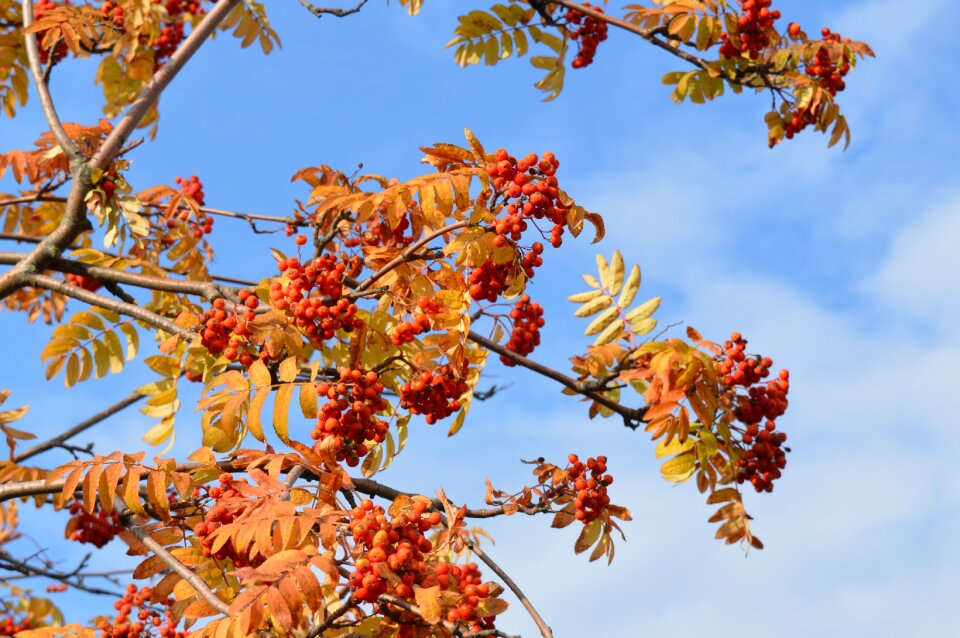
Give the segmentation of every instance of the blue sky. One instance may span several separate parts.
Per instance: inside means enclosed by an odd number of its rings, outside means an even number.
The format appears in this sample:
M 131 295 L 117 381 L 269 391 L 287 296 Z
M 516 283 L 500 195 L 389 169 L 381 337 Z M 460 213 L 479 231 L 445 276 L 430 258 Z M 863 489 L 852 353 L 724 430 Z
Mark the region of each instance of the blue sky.
M 749 554 L 713 541 L 708 509 L 692 485 L 674 487 L 660 480 L 649 441 L 612 421 L 594 422 L 556 387 L 519 370 L 490 369 L 491 382 L 514 384 L 496 400 L 478 405 L 461 434 L 448 440 L 443 427 L 415 427 L 407 450 L 383 478 L 399 486 L 430 492 L 441 484 L 453 498 L 479 503 L 487 474 L 501 487 L 520 486 L 529 476 L 519 458 L 607 454 L 616 481 L 612 496 L 635 514 L 611 568 L 573 556 L 574 529 L 550 530 L 547 520 L 508 519 L 488 525 L 498 543 L 489 552 L 511 571 L 560 637 L 584 635 L 737 637 L 760 628 L 775 636 L 941 636 L 960 621 L 953 595 L 960 556 L 954 540 L 960 531 L 960 483 L 951 460 L 959 442 L 952 406 L 960 341 L 954 329 L 960 313 L 960 191 L 956 156 L 960 91 L 944 74 L 951 47 L 941 28 L 957 11 L 947 0 L 778 1 L 775 6 L 813 32 L 823 25 L 872 44 L 879 57 L 857 67 L 842 98 L 854 135 L 850 151 L 826 150 L 824 138 L 807 134 L 770 152 L 765 145 L 765 97 L 727 97 L 709 106 L 673 105 L 658 77 L 678 64 L 634 38 L 613 32 L 588 70 L 569 72 L 565 94 L 547 105 L 530 85 L 537 77 L 525 61 L 460 71 L 445 50 L 459 9 L 475 3 L 430 1 L 417 19 L 376 0 L 351 19 L 312 19 L 293 1 L 268 7 L 284 48 L 267 58 L 224 37 L 204 48 L 163 99 L 159 139 L 135 152 L 132 178 L 138 187 L 170 182 L 175 174 L 200 174 L 211 206 L 284 215 L 305 191 L 288 179 L 300 167 L 325 163 L 347 170 L 362 162 L 368 171 L 408 178 L 420 172 L 418 145 L 460 140 L 467 125 L 492 149 L 502 145 L 517 153 L 554 151 L 561 160 L 561 182 L 582 204 L 605 215 L 609 236 L 597 247 L 571 241 L 547 257 L 530 293 L 546 307 L 548 321 L 538 358 L 559 367 L 586 344 L 566 296 L 581 289 L 579 273 L 592 271 L 594 248 L 643 265 L 645 294 L 662 295 L 661 322 L 685 321 L 718 340 L 735 328 L 792 373 L 791 410 L 777 423 L 790 434 L 791 461 L 774 494 L 748 498 L 766 550 Z M 24 426 L 51 434 L 112 402 L 149 377 L 140 370 L 66 391 L 44 381 L 38 353 L 49 331 L 6 313 L 0 315 L 7 353 L 0 386 L 15 388 L 10 402 L 33 404 Z M 271 267 L 270 240 L 250 239 L 242 227 L 219 219 L 214 232 L 220 271 L 259 278 Z M 89 121 L 96 116 L 90 64 L 58 67 L 53 88 L 65 121 Z M 138 447 L 147 421 L 130 411 L 77 440 L 96 441 L 101 451 Z M 43 127 L 35 108 L 15 120 L 0 120 L 3 148 L 28 146 Z M 64 516 L 24 511 L 24 528 L 43 544 L 56 546 Z M 188 408 L 180 418 L 178 450 L 188 452 L 196 443 Z M 515 609 L 499 624 L 512 632 L 536 635 L 532 624 Z M 77 620 L 87 615 L 90 601 L 72 594 L 60 600 Z M 95 563 L 117 565 L 123 551 L 116 542 Z M 62 555 L 78 559 L 83 549 L 65 544 Z

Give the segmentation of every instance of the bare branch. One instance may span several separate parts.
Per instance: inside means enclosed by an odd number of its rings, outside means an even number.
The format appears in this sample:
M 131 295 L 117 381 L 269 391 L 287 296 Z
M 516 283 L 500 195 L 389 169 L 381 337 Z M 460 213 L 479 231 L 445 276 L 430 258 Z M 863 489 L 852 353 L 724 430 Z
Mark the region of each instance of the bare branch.
M 73 437 L 96 425 L 115 414 L 145 398 L 145 396 L 135 391 L 123 399 L 56 436 L 48 440 L 20 453 L 14 457 L 14 462 L 20 463 L 46 451 L 57 447 Z
M 306 0 L 299 0 L 300 4 L 314 15 L 315 17 L 320 18 L 324 15 L 331 15 L 335 17 L 345 17 L 359 12 L 368 0 L 362 0 L 355 7 L 347 9 L 331 8 L 318 7 L 313 5 Z
M 16 559 L 4 550 L 0 548 L 0 568 L 15 571 L 25 576 L 31 577 L 35 576 L 49 578 L 64 583 L 73 588 L 95 594 L 116 597 L 122 597 L 122 593 L 86 585 L 82 582 L 81 571 L 86 565 L 86 559 L 83 560 L 78 568 L 72 572 L 60 572 L 30 565 L 26 560 Z M 6 579 L 0 577 L 0 582 Z
M 464 539 L 466 544 L 475 555 L 483 562 L 508 586 L 524 607 L 536 624 L 541 634 L 545 638 L 553 638 L 553 634 L 551 629 L 546 623 L 524 593 L 515 582 L 502 568 L 480 549 L 478 545 L 468 539 Z
M 647 408 L 630 408 L 588 389 L 584 384 L 555 370 L 512 351 L 492 340 L 470 330 L 468 338 L 472 341 L 510 360 L 519 365 L 560 383 L 566 387 L 608 408 L 623 417 L 625 425 L 636 430 Z

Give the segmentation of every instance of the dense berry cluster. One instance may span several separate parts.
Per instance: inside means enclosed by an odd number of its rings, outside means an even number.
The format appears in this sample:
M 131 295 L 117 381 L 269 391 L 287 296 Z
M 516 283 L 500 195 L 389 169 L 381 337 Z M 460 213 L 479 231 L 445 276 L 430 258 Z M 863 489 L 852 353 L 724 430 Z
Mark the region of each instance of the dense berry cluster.
M 734 414 L 737 420 L 745 426 L 742 438 L 746 450 L 737 463 L 738 469 L 737 479 L 739 483 L 750 482 L 758 492 L 773 490 L 773 481 L 779 478 L 786 463 L 785 449 L 781 447 L 787 437 L 785 433 L 777 432 L 774 420 L 784 414 L 788 405 L 787 396 L 789 389 L 789 371 L 785 369 L 780 371 L 777 377 L 763 385 L 761 381 L 769 376 L 773 361 L 767 357 L 748 357 L 745 353 L 747 341 L 735 331 L 724 345 L 724 358 L 719 364 L 724 384 L 731 387 L 741 387 L 747 390 L 747 394 L 737 394 Z M 762 430 L 760 424 L 765 420 Z
M 417 305 L 420 312 L 415 315 L 411 321 L 403 322 L 398 324 L 391 336 L 392 341 L 395 345 L 399 346 L 413 341 L 417 335 L 431 330 L 431 317 L 443 311 L 442 305 L 432 298 L 423 297 L 418 300 Z
M 510 316 L 513 321 L 513 327 L 510 338 L 504 347 L 523 356 L 530 354 L 540 343 L 540 330 L 545 324 L 543 317 L 543 308 L 537 303 L 531 301 L 529 295 L 523 294 L 510 312 Z M 512 367 L 516 365 L 513 361 L 501 354 L 500 360 L 506 365 Z
M 113 619 L 101 619 L 98 625 L 99 633 L 97 638 L 186 638 L 187 632 L 177 630 L 177 621 L 174 620 L 171 608 L 174 602 L 173 598 L 168 598 L 155 606 L 150 603 L 154 592 L 149 586 L 138 589 L 136 585 L 129 584 L 123 597 L 115 602 L 114 607 L 118 613 Z M 161 613 L 156 607 L 164 608 Z
M 545 153 L 542 158 L 532 153 L 519 160 L 500 148 L 494 155 L 494 160 L 485 167 L 496 193 L 503 198 L 502 215 L 496 219 L 493 230 L 496 234 L 493 242 L 496 247 L 514 246 L 522 253 L 521 266 L 528 280 L 533 276 L 535 267 L 542 265 L 543 245 L 537 241 L 528 252 L 520 251 L 518 243 L 528 226 L 528 221 L 545 219 L 553 223 L 550 235 L 551 246 L 561 246 L 566 219 L 566 206 L 561 200 L 555 173 L 560 163 L 552 153 Z M 469 277 L 470 293 L 474 299 L 494 302 L 501 292 L 508 287 L 510 278 L 517 272 L 513 262 L 495 263 L 492 256 L 472 270 Z
M 838 66 L 838 61 L 833 59 L 827 47 L 821 46 L 812 60 L 806 63 L 805 71 L 807 75 L 818 80 L 821 87 L 833 96 L 846 88 L 844 78 L 850 71 L 850 64 L 844 60 L 842 64 Z M 834 33 L 828 28 L 823 28 L 822 33 L 825 42 L 840 43 L 842 39 L 838 33 Z M 847 37 L 844 42 L 850 42 Z
M 235 567 L 256 566 L 263 562 L 262 556 L 250 557 L 248 552 L 234 546 L 232 539 L 226 541 L 214 552 L 212 548 L 216 540 L 213 535 L 218 528 L 231 523 L 245 511 L 246 507 L 237 486 L 247 482 L 243 479 L 235 480 L 231 474 L 225 473 L 219 476 L 219 485 L 207 489 L 207 495 L 214 500 L 213 506 L 207 510 L 202 521 L 195 526 L 194 531 L 202 547 L 202 552 L 205 557 L 212 557 L 218 560 L 230 560 Z
M 263 359 L 271 359 L 270 355 L 265 348 L 261 348 L 259 354 L 250 342 L 251 334 L 249 324 L 256 316 L 255 310 L 259 305 L 259 300 L 250 290 L 241 290 L 239 295 L 242 305 L 233 311 L 227 310 L 225 299 L 215 299 L 212 304 L 212 308 L 204 312 L 200 319 L 201 344 L 213 355 L 222 353 L 229 361 L 238 361 L 246 367 L 250 366 L 258 356 Z
M 426 513 L 427 505 L 424 500 L 415 501 L 409 511 L 399 513 L 389 519 L 382 508 L 365 499 L 351 513 L 350 530 L 357 547 L 362 550 L 362 554 L 355 562 L 355 567 L 348 580 L 354 592 L 354 599 L 373 604 L 382 594 L 389 594 L 408 601 L 415 601 L 413 586 L 422 584 L 427 574 L 427 566 L 423 556 L 432 550 L 434 544 L 423 534 L 441 522 L 441 515 L 437 512 Z M 394 577 L 388 578 L 386 573 L 380 569 L 381 564 L 388 567 Z
M 514 265 L 510 262 L 495 264 L 492 259 L 488 259 L 472 270 L 468 278 L 470 295 L 475 300 L 485 300 L 492 303 L 496 301 L 501 293 L 507 288 L 510 278 L 514 272 Z
M 37 42 L 39 57 L 41 64 L 45 65 L 49 63 L 55 64 L 65 58 L 69 50 L 65 41 L 61 39 L 52 50 L 44 49 L 42 43 L 44 36 L 44 32 L 38 32 L 35 37 Z M 46 12 L 56 9 L 58 7 L 58 3 L 51 0 L 40 0 L 33 6 L 33 16 L 35 21 L 41 19 Z M 69 0 L 65 0 L 62 4 L 66 6 L 70 4 Z
M 65 532 L 67 538 L 72 541 L 87 544 L 91 544 L 98 548 L 102 548 L 114 538 L 122 528 L 116 512 L 104 513 L 98 500 L 95 504 L 94 511 L 90 514 L 79 501 L 74 501 L 69 508 L 70 518 L 67 524 Z
M 743 438 L 744 445 L 748 446 L 744 452 L 743 457 L 738 460 L 738 470 L 737 479 L 738 483 L 750 482 L 757 492 L 773 492 L 773 481 L 781 477 L 781 470 L 786 467 L 787 460 L 785 454 L 787 450 L 782 447 L 788 436 L 784 433 L 776 431 L 776 424 L 772 421 L 767 421 L 763 428 L 756 423 L 747 426 Z
M 805 73 L 832 96 L 845 89 L 846 85 L 844 79 L 851 69 L 849 62 L 834 60 L 829 49 L 822 45 L 817 51 L 812 60 L 805 62 Z M 784 123 L 784 134 L 787 139 L 791 139 L 802 130 L 819 119 L 824 104 L 820 102 L 814 107 L 809 105 L 801 109 L 795 109 Z M 824 28 L 822 32 L 823 40 L 830 43 L 850 43 L 850 38 L 843 38 L 837 33 L 832 32 L 829 28 Z
M 578 43 L 578 53 L 571 65 L 575 69 L 584 68 L 593 62 L 599 43 L 605 41 L 608 36 L 608 24 L 592 16 L 588 16 L 578 11 L 570 9 L 565 17 L 569 25 L 575 26 L 570 31 L 570 37 Z M 588 2 L 583 2 L 584 7 L 592 8 L 599 13 L 604 13 L 600 7 L 594 7 Z
M 748 357 L 745 353 L 747 342 L 739 332 L 734 332 L 724 346 L 724 358 L 720 364 L 720 370 L 724 376 L 723 380 L 726 385 L 748 387 L 769 376 L 769 369 L 772 364 L 771 358 Z
M 763 51 L 770 46 L 774 23 L 780 18 L 781 14 L 779 10 L 770 10 L 771 0 L 744 0 L 742 4 L 742 10 L 738 20 L 738 44 L 726 33 L 721 34 L 721 46 L 719 52 L 723 58 L 734 58 L 745 55 L 754 60 L 758 59 Z
M 90 292 L 94 292 L 101 288 L 102 284 L 98 280 L 75 274 L 69 273 L 65 275 L 67 281 L 74 286 L 81 288 Z
M 605 456 L 591 457 L 584 463 L 580 461 L 577 455 L 570 453 L 568 460 L 570 464 L 567 470 L 567 480 L 572 482 L 576 493 L 575 504 L 576 510 L 575 517 L 584 524 L 588 524 L 599 517 L 603 508 L 610 504 L 610 500 L 606 488 L 613 483 L 613 477 L 605 473 L 607 469 L 607 460 Z
M 452 623 L 460 622 L 467 625 L 469 631 L 474 633 L 495 628 L 494 617 L 481 617 L 478 613 L 477 609 L 483 599 L 490 595 L 489 587 L 482 582 L 481 573 L 476 563 L 468 563 L 462 566 L 453 565 L 448 563 L 439 563 L 434 570 L 439 584 L 442 588 L 454 587 L 463 597 L 459 605 L 447 611 L 447 620 Z
M 289 312 L 294 317 L 296 325 L 316 346 L 333 337 L 338 329 L 350 332 L 362 325 L 362 320 L 356 316 L 357 306 L 344 295 L 343 281 L 348 265 L 330 254 L 316 258 L 304 265 L 295 257 L 278 261 L 278 269 L 288 282 L 276 281 L 271 284 L 270 295 L 273 305 L 277 310 Z
M 112 22 L 115 27 L 122 29 L 124 24 L 124 9 L 111 0 L 108 0 L 101 5 L 100 10 L 104 17 Z
M 461 405 L 459 399 L 470 389 L 462 374 L 457 374 L 452 366 L 447 364 L 430 371 L 423 371 L 415 375 L 400 389 L 401 407 L 409 409 L 413 414 L 424 414 L 426 423 L 431 425 L 444 418 L 460 410 Z
M 345 461 L 351 468 L 359 463 L 359 459 L 367 454 L 368 449 L 363 443 L 369 440 L 383 442 L 389 425 L 374 415 L 386 409 L 388 404 L 382 396 L 384 388 L 376 372 L 344 368 L 339 371 L 339 381 L 331 383 L 324 382 L 316 385 L 317 396 L 328 398 L 328 402 L 321 407 L 318 420 L 310 436 L 318 441 L 317 446 L 327 447 L 330 443 L 338 461 Z
M 25 616 L 19 619 L 16 618 L 12 615 L 0 616 L 0 636 L 14 636 L 17 632 L 26 631 L 31 629 L 31 624 L 28 618 Z
M 191 207 L 181 206 L 166 218 L 167 227 L 172 228 L 181 223 L 187 223 L 195 237 L 199 239 L 212 232 L 214 221 L 213 217 L 208 215 L 201 209 L 195 209 Z M 179 185 L 183 195 L 195 201 L 199 207 L 205 206 L 205 196 L 202 183 L 195 174 L 189 178 L 185 179 L 177 176 L 174 182 Z M 196 219 L 191 219 L 192 212 L 196 214 Z

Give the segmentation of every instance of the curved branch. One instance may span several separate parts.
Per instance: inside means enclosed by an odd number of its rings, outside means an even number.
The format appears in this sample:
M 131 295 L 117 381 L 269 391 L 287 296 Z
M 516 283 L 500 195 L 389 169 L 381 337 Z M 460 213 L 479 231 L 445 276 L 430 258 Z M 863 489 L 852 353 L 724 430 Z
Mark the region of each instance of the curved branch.
M 464 538 L 466 544 L 474 554 L 492 570 L 510 589 L 522 604 L 537 626 L 541 634 L 545 638 L 553 638 L 553 634 L 551 629 L 546 623 L 524 593 L 508 574 L 473 542 Z
M 24 42 L 29 65 L 37 90 L 40 103 L 49 128 L 55 139 L 62 150 L 72 162 L 85 160 L 79 149 L 63 128 L 51 96 L 46 78 L 40 62 L 36 37 L 32 34 L 24 33 Z M 22 6 L 24 31 L 32 25 L 34 9 L 32 0 L 22 0 Z
M 25 560 L 16 559 L 4 550 L 0 548 L 0 568 L 15 571 L 27 577 L 44 577 L 64 583 L 73 588 L 93 594 L 112 596 L 118 598 L 122 597 L 122 593 L 89 586 L 82 583 L 82 578 L 77 579 L 86 560 L 82 563 L 80 568 L 71 573 L 54 571 L 29 565 Z M 1 582 L 6 578 L 0 578 Z

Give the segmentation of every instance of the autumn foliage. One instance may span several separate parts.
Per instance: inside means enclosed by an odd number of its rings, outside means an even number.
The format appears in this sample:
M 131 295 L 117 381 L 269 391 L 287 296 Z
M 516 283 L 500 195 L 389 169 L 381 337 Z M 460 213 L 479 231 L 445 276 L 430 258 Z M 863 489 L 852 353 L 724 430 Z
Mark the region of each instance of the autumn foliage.
M 372 480 L 428 426 L 460 431 L 475 400 L 505 400 L 483 388 L 487 362 L 498 361 L 517 375 L 542 374 L 585 411 L 649 435 L 666 481 L 692 481 L 711 506 L 716 538 L 760 550 L 740 486 L 771 493 L 787 467 L 788 372 L 750 349 L 740 333 L 715 343 L 691 328 L 658 330 L 659 297 L 640 298 L 641 270 L 615 249 L 598 256 L 583 291 L 570 291 L 588 342 L 563 372 L 537 362 L 542 327 L 564 309 L 542 307 L 527 284 L 545 276 L 567 242 L 603 239 L 604 220 L 566 191 L 561 160 L 547 149 L 489 149 L 468 129 L 464 141 L 421 147 L 429 172 L 407 181 L 341 171 L 319 163 L 294 174 L 303 191 L 290 216 L 249 215 L 211 207 L 201 176 L 174 177 L 165 185 L 133 184 L 129 156 L 149 150 L 129 141 L 138 129 L 163 135 L 157 99 L 199 46 L 220 31 L 269 53 L 280 42 L 261 3 L 236 0 L 109 0 L 101 4 L 0 0 L 0 102 L 8 118 L 36 98 L 48 122 L 33 148 L 0 153 L 0 170 L 21 192 L 0 196 L 1 239 L 19 241 L 0 255 L 3 309 L 54 326 L 40 357 L 49 380 L 62 380 L 67 389 L 144 364 L 154 378 L 111 407 L 50 441 L 35 443 L 26 406 L 0 411 L 9 457 L 0 463 L 0 569 L 49 578 L 51 594 L 80 590 L 114 597 L 94 619 L 64 619 L 52 599 L 0 580 L 0 636 L 370 636 L 396 638 L 508 636 L 497 617 L 518 599 L 547 638 L 553 632 L 518 586 L 482 547 L 484 533 L 468 521 L 520 513 L 549 516 L 553 528 L 577 526 L 576 552 L 611 561 L 630 513 L 605 456 L 532 460 L 530 485 L 506 487 L 488 479 L 486 503 L 473 506 L 448 500 L 438 475 L 434 495 L 415 494 Z M 873 54 L 867 46 L 823 28 L 815 40 L 797 23 L 785 23 L 770 0 L 657 0 L 616 9 L 563 0 L 506 0 L 462 15 L 449 45 L 461 66 L 526 56 L 544 75 L 535 85 L 551 100 L 561 94 L 567 68 L 584 69 L 602 58 L 609 37 L 633 38 L 674 57 L 683 70 L 666 74 L 674 102 L 704 103 L 729 92 L 763 92 L 775 105 L 765 118 L 770 147 L 807 129 L 828 133 L 831 146 L 851 136 L 837 100 L 858 60 Z M 28 508 L 64 510 L 64 538 L 96 548 L 124 542 L 134 582 L 117 592 L 81 571 L 59 571 L 4 548 L 19 537 L 18 522 Z M 274 230 L 274 267 L 250 282 L 210 272 L 219 225 L 231 222 Z M 104 119 L 86 123 L 61 123 L 47 82 L 51 73 L 69 73 L 76 58 L 97 58 Z M 70 437 L 137 403 L 154 454 L 70 447 Z M 178 428 L 200 428 L 203 446 L 184 460 L 166 456 Z M 203 387 L 195 420 L 181 403 L 185 383 Z M 301 3 L 313 15 L 346 18 L 364 7 L 333 9 Z M 76 459 L 58 467 L 37 457 L 66 445 Z M 422 0 L 400 0 L 411 15 L 420 12 Z M 13 388 L 0 392 L 0 404 L 17 395 Z

